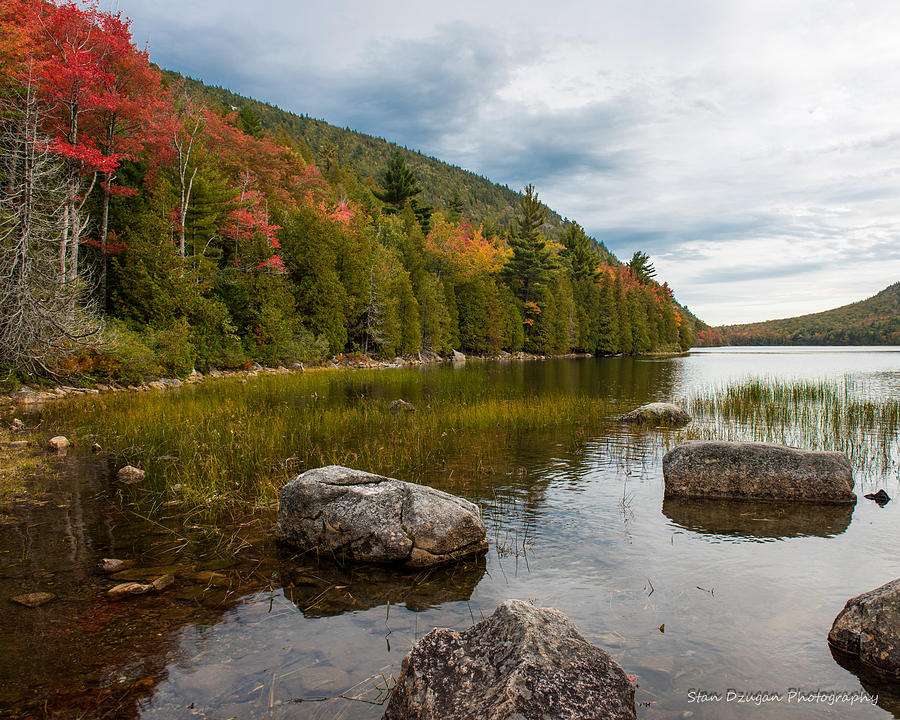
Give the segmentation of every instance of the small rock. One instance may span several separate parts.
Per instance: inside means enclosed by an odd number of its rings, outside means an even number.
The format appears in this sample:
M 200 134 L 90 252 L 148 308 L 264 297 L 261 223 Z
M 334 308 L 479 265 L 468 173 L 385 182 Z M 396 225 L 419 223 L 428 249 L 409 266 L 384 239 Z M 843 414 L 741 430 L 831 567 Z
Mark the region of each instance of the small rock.
M 878 505 L 882 507 L 888 503 L 891 499 L 884 489 L 880 489 L 875 493 L 869 493 L 863 496 L 867 499 L 875 501 Z
M 177 565 L 170 565 L 168 566 L 159 566 L 139 568 L 140 567 L 132 567 L 115 573 L 111 575 L 111 579 L 121 582 L 140 582 L 144 584 L 148 584 L 150 579 L 166 575 L 171 575 L 177 578 L 188 579 L 196 572 L 195 566 Z
M 60 453 L 66 450 L 70 445 L 69 440 L 64 436 L 55 436 L 48 441 L 47 445 L 49 450 Z
M 403 412 L 414 412 L 416 409 L 414 405 L 402 399 L 397 399 L 389 403 L 388 408 L 392 413 Z
M 457 363 L 462 363 L 466 362 L 466 356 L 457 350 L 453 350 L 451 358 L 452 362 Z
M 19 432 L 25 430 L 25 425 L 23 421 L 18 418 L 14 418 L 9 427 L 10 432 Z
M 202 571 L 194 574 L 191 578 L 193 581 L 210 587 L 224 587 L 228 585 L 228 577 L 222 573 L 211 571 Z
M 616 633 L 608 632 L 604 632 L 596 635 L 594 639 L 600 642 L 604 647 L 621 648 L 625 646 L 626 644 L 625 638 Z
M 92 446 L 92 452 L 96 454 L 101 452 L 102 448 L 98 443 L 94 443 Z
M 107 591 L 107 597 L 112 600 L 117 600 L 132 596 L 144 594 L 148 592 L 152 589 L 152 585 L 148 584 L 143 584 L 135 582 L 125 582 L 117 585 Z
M 6 447 L 10 449 L 25 449 L 28 445 L 28 440 L 20 440 L 18 441 L 10 441 L 6 443 Z
M 152 590 L 156 592 L 160 592 L 172 585 L 175 581 L 174 575 L 170 574 L 166 574 L 157 578 L 150 583 Z
M 657 402 L 643 405 L 618 418 L 622 422 L 631 423 L 641 425 L 652 425 L 679 426 L 688 424 L 691 420 L 690 415 L 682 408 L 674 404 Z
M 535 607 L 521 601 L 511 600 L 501 604 L 491 616 L 463 632 L 442 628 L 434 629 L 416 643 L 405 658 L 382 720 L 432 720 L 436 718 L 452 718 L 456 720 L 518 720 L 552 718 L 556 720 L 635 720 L 634 686 L 620 666 L 602 649 L 587 642 L 568 618 L 556 610 Z
M 145 471 L 129 465 L 127 465 L 119 470 L 117 474 L 117 479 L 121 482 L 128 484 L 134 484 L 143 480 L 145 476 Z
M 55 594 L 47 592 L 35 592 L 14 596 L 10 598 L 12 602 L 31 608 L 36 608 L 57 598 Z
M 103 573 L 107 574 L 116 573 L 130 568 L 134 566 L 134 561 L 111 558 L 103 558 L 98 563 L 98 570 Z

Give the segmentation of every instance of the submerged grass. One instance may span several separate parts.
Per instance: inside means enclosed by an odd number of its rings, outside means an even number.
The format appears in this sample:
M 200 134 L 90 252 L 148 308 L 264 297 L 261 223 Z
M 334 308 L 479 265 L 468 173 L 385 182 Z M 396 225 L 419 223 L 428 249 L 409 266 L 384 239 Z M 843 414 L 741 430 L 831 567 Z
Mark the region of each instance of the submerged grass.
M 285 480 L 306 469 L 329 464 L 342 464 L 413 481 L 426 481 L 461 495 L 478 496 L 485 477 L 509 474 L 515 470 L 510 448 L 520 447 L 528 436 L 560 433 L 568 439 L 582 437 L 617 410 L 612 401 L 583 394 L 532 392 L 492 383 L 482 374 L 443 372 L 423 382 L 418 370 L 328 370 L 288 376 L 262 376 L 248 380 L 224 379 L 172 392 L 108 395 L 77 400 L 48 409 L 48 424 L 86 444 L 97 442 L 110 454 L 148 470 L 148 488 L 155 493 L 162 491 L 190 506 L 221 507 L 241 503 L 271 506 Z M 414 403 L 416 411 L 391 412 L 387 405 L 398 397 Z
M 806 381 L 786 381 L 774 379 L 756 379 L 699 391 L 688 399 L 687 409 L 696 422 L 672 438 L 677 442 L 689 439 L 751 440 L 786 444 L 813 450 L 832 450 L 846 453 L 857 471 L 867 474 L 884 475 L 898 468 L 900 450 L 900 400 L 880 394 L 863 381 L 848 376 L 841 379 Z

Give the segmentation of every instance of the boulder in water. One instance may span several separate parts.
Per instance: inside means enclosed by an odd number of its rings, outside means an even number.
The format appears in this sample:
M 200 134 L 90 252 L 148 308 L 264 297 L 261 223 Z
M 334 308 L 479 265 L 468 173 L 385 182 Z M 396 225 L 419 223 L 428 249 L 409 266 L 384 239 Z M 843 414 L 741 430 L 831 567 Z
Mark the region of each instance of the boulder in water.
M 383 720 L 432 720 L 439 718 L 468 720 L 635 720 L 634 686 L 620 666 L 602 649 L 586 641 L 569 619 L 559 611 L 536 607 L 518 600 L 509 600 L 500 605 L 491 616 L 463 632 L 442 628 L 434 629 L 417 642 L 404 660 Z
M 664 456 L 665 497 L 688 497 L 800 501 L 823 503 L 855 504 L 856 498 L 849 459 L 841 452 L 814 452 L 770 443 L 706 441 L 690 441 L 676 447 Z
M 640 425 L 649 425 L 679 427 L 692 421 L 690 415 L 682 408 L 672 403 L 654 402 L 639 407 L 620 417 L 620 421 Z
M 403 564 L 409 567 L 424 567 L 446 563 L 487 550 L 486 530 L 477 506 L 465 500 L 435 489 L 340 466 L 328 466 L 307 471 L 288 482 L 281 491 L 277 527 L 278 536 L 285 543 L 304 549 L 321 551 L 337 558 L 366 562 Z

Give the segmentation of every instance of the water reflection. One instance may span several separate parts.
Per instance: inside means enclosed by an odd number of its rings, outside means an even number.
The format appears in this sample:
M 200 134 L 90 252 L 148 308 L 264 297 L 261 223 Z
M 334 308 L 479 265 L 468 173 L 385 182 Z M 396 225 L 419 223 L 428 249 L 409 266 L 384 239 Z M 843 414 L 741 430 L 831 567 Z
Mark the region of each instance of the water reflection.
M 663 501 L 663 513 L 676 525 L 699 534 L 723 536 L 737 540 L 773 540 L 811 536 L 833 537 L 846 531 L 851 522 L 854 506 L 826 504 L 758 502 L 753 501 L 704 500 L 666 497 Z
M 787 708 L 688 704 L 687 688 L 845 687 L 848 673 L 832 661 L 824 636 L 853 587 L 874 587 L 897 572 L 892 555 L 865 551 L 897 542 L 900 503 L 851 507 L 663 500 L 660 434 L 627 432 L 613 423 L 498 437 L 488 453 L 465 466 L 447 450 L 451 472 L 437 459 L 421 468 L 422 480 L 481 502 L 492 546 L 487 558 L 418 575 L 369 566 L 345 568 L 291 555 L 267 539 L 273 519 L 258 511 L 247 545 L 223 546 L 157 499 L 152 522 L 143 521 L 109 483 L 104 464 L 77 469 L 38 504 L 22 506 L 0 530 L 0 598 L 7 615 L 0 627 L 0 716 L 78 718 L 304 718 L 378 720 L 384 708 L 370 704 L 412 644 L 433 626 L 467 627 L 513 596 L 566 611 L 588 638 L 607 647 L 627 670 L 640 676 L 640 718 L 735 718 L 878 718 L 900 710 L 895 693 L 859 674 L 865 688 L 878 692 L 880 707 Z M 729 373 L 751 374 L 759 364 L 757 356 L 734 357 L 720 366 L 708 355 L 694 360 L 582 359 L 517 363 L 468 363 L 464 366 L 354 375 L 340 380 L 324 373 L 315 393 L 287 395 L 276 377 L 261 377 L 244 387 L 266 389 L 248 400 L 272 406 L 381 403 L 402 397 L 420 408 L 491 388 L 516 393 L 572 392 L 619 401 L 624 409 L 652 400 L 675 398 L 693 383 L 708 384 Z M 110 604 L 102 594 L 114 582 L 95 573 L 94 564 L 102 556 L 134 557 L 141 568 L 177 564 L 191 568 L 168 592 Z M 34 611 L 6 604 L 9 595 L 36 590 L 56 591 L 61 599 Z M 138 501 L 154 502 L 149 488 L 136 488 Z M 886 490 L 900 498 L 894 478 Z
M 282 550 L 279 566 L 279 575 L 284 595 L 300 609 L 304 616 L 313 618 L 339 615 L 346 612 L 365 610 L 389 604 L 395 606 L 404 605 L 410 611 L 421 612 L 438 606 L 443 603 L 469 600 L 474 590 L 485 574 L 487 565 L 484 557 L 448 566 L 411 573 L 388 567 L 364 565 L 343 567 L 330 563 L 304 563 L 303 559 Z
M 896 717 L 900 717 L 900 684 L 897 677 L 888 675 L 876 669 L 861 662 L 858 657 L 846 653 L 828 644 L 832 655 L 837 664 L 857 676 L 862 687 L 869 695 L 877 697 L 876 704 L 880 707 L 890 712 Z

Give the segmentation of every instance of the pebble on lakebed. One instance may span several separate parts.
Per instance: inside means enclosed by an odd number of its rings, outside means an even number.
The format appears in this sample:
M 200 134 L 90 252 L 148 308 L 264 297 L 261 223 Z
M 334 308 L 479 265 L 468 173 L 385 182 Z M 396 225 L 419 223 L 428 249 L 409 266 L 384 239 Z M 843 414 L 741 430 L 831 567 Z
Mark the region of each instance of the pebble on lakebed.
M 29 608 L 35 608 L 45 604 L 57 598 L 55 594 L 47 592 L 35 592 L 14 596 L 10 598 L 12 602 L 22 605 Z

